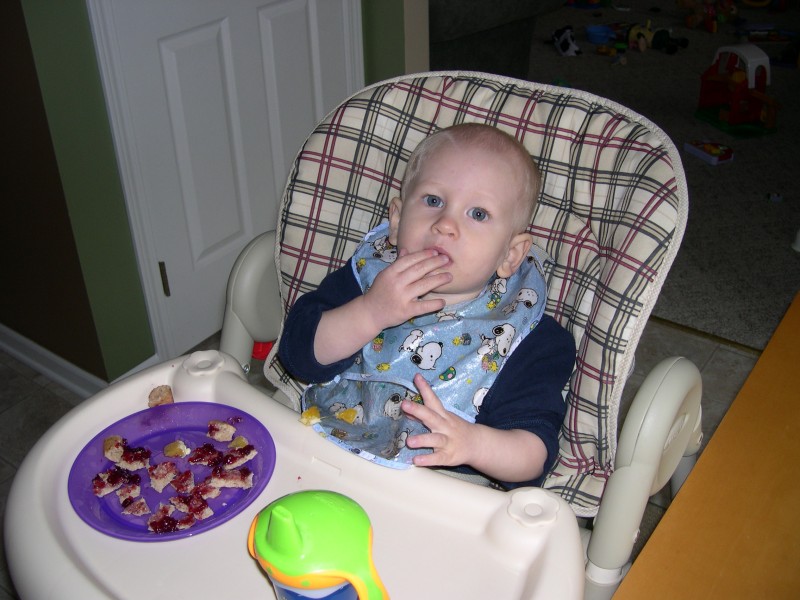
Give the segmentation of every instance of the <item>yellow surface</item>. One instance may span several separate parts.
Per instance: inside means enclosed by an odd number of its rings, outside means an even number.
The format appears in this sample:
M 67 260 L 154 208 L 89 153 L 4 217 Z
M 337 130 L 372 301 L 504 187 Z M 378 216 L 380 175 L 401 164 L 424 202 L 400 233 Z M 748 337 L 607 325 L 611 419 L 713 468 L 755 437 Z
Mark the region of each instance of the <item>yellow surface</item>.
M 615 595 L 613 600 L 636 599 L 765 599 L 800 598 L 800 418 L 800 297 L 798 293 L 791 306 L 680 492 L 673 502 Z

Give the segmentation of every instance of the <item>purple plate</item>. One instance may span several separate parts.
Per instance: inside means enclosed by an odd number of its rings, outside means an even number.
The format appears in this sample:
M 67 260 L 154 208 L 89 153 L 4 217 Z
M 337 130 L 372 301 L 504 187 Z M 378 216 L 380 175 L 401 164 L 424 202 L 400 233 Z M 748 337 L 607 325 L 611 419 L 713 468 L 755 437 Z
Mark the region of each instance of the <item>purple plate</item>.
M 72 506 L 80 517 L 93 528 L 112 537 L 141 542 L 160 542 L 196 535 L 222 524 L 239 513 L 258 497 L 272 475 L 275 465 L 275 445 L 267 429 L 256 419 L 242 410 L 221 404 L 204 402 L 183 402 L 149 408 L 126 417 L 109 426 L 95 436 L 78 455 L 69 474 L 68 493 Z M 253 472 L 253 485 L 250 489 L 223 488 L 219 496 L 207 500 L 214 514 L 184 530 L 155 534 L 148 529 L 147 520 L 152 515 L 134 516 L 124 514 L 117 493 L 111 493 L 101 498 L 94 495 L 92 482 L 95 476 L 114 465 L 103 455 L 103 441 L 111 435 L 119 435 L 126 439 L 128 447 L 144 447 L 151 450 L 150 464 L 155 465 L 168 460 L 175 462 L 180 473 L 188 469 L 193 472 L 196 484 L 202 482 L 211 472 L 211 468 L 203 465 L 190 465 L 185 458 L 166 458 L 162 449 L 168 444 L 180 438 L 190 449 L 210 443 L 223 452 L 227 449 L 227 442 L 217 442 L 206 436 L 210 420 L 228 421 L 236 427 L 236 435 L 243 435 L 259 453 L 244 465 Z M 169 504 L 169 498 L 178 494 L 170 484 L 160 493 L 151 488 L 148 472 L 144 469 L 135 472 L 141 477 L 141 494 L 154 514 L 160 503 Z M 176 510 L 172 517 L 186 516 Z

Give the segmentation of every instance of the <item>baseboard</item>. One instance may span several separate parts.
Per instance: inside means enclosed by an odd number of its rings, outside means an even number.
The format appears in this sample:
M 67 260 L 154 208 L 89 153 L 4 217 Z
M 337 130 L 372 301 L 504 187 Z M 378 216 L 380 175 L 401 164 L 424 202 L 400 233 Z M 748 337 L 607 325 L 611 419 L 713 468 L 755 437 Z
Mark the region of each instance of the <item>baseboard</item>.
M 76 394 L 85 399 L 108 387 L 109 383 L 83 370 L 2 324 L 0 324 L 0 348 L 21 362 Z M 163 360 L 158 355 L 154 355 L 110 383 L 112 384 L 144 369 L 159 363 Z
M 21 362 L 76 394 L 85 399 L 93 395 L 108 386 L 107 382 L 83 370 L 32 341 L 5 326 L 0 323 L 0 348 Z

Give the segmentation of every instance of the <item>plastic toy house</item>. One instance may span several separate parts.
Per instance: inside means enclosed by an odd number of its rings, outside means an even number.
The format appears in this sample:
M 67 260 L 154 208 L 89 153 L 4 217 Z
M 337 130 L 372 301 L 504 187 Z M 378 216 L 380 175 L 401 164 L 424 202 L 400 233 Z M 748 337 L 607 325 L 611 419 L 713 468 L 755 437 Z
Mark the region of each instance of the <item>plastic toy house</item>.
M 770 81 L 770 67 L 769 58 L 763 50 L 752 44 L 741 44 L 720 47 L 716 52 L 712 65 L 701 75 L 701 85 L 697 116 L 712 123 L 733 134 L 752 134 L 775 129 L 775 122 L 779 103 L 765 93 Z

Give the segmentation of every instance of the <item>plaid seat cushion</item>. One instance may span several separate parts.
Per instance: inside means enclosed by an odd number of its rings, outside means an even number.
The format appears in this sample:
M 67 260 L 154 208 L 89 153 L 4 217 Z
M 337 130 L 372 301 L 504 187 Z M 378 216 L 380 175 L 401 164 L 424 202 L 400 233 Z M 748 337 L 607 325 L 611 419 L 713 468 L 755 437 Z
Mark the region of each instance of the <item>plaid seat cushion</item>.
M 363 235 L 387 216 L 388 200 L 397 195 L 408 157 L 419 142 L 434 131 L 460 122 L 485 122 L 505 130 L 524 143 L 542 172 L 543 188 L 531 227 L 536 243 L 554 258 L 547 271 L 549 290 L 547 311 L 574 336 L 578 350 L 576 368 L 566 389 L 567 415 L 560 435 L 560 455 L 544 486 L 568 500 L 578 516 L 594 516 L 614 462 L 619 404 L 624 384 L 632 365 L 634 350 L 683 236 L 688 207 L 686 185 L 678 153 L 663 132 L 646 119 L 613 102 L 578 91 L 475 73 L 434 73 L 400 78 L 366 88 L 337 107 L 311 134 L 295 161 L 281 206 L 276 253 L 284 310 L 288 310 L 300 295 L 316 288 L 325 275 L 345 264 Z M 268 379 L 296 401 L 304 388 L 284 371 L 273 351 L 265 367 Z

